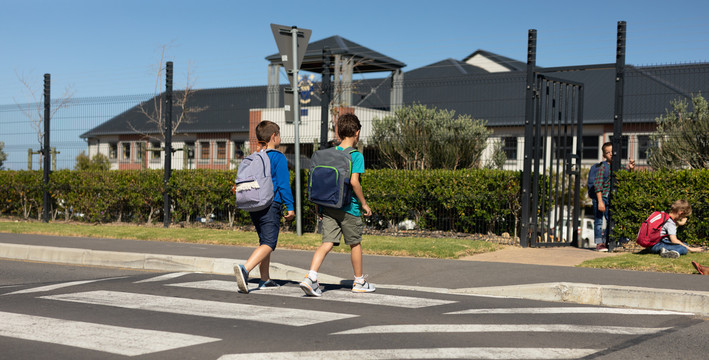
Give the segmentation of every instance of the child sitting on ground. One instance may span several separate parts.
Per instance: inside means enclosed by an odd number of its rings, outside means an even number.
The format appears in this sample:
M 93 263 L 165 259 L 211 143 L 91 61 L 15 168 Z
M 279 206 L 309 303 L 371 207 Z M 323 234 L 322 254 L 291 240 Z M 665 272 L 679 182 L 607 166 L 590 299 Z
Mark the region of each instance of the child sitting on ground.
M 658 254 L 664 258 L 678 258 L 682 255 L 685 255 L 689 252 L 700 252 L 704 250 L 700 247 L 691 247 L 677 238 L 677 225 L 682 226 L 686 224 L 688 219 L 692 212 L 691 205 L 685 200 L 677 200 L 672 205 L 669 217 L 661 230 L 661 240 L 650 248 L 650 252 Z

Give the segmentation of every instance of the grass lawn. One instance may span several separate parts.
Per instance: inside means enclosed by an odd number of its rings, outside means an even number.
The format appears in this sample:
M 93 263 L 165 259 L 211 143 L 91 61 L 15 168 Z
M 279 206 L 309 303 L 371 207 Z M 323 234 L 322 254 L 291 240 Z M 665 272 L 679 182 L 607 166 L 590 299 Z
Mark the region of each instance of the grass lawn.
M 132 224 L 103 224 L 99 225 L 61 222 L 45 223 L 34 221 L 15 221 L 0 217 L 0 232 L 49 235 L 131 239 L 157 241 L 165 241 L 243 246 L 255 247 L 258 243 L 257 234 L 251 231 L 216 229 L 198 225 L 191 227 L 182 227 L 174 225 L 166 229 L 159 225 L 153 226 L 143 226 Z M 498 250 L 506 246 L 500 244 L 478 240 L 454 238 L 434 238 L 363 235 L 363 250 L 365 254 L 451 259 Z M 654 254 L 642 254 L 628 253 L 585 261 L 580 267 L 695 274 L 691 261 L 696 261 L 703 265 L 709 265 L 709 252 L 703 253 L 691 253 L 678 259 L 666 259 Z M 278 247 L 288 249 L 314 250 L 320 245 L 321 235 L 312 233 L 306 233 L 299 237 L 294 232 L 281 232 Z M 349 247 L 342 246 L 333 248 L 333 252 L 349 252 Z
M 0 232 L 65 236 L 73 236 L 146 240 L 246 246 L 258 246 L 258 238 L 256 232 L 207 228 L 199 225 L 192 227 L 171 226 L 167 229 L 161 226 L 140 226 L 133 224 L 103 224 L 99 225 L 55 222 L 47 223 L 32 221 L 12 221 L 0 218 Z M 368 254 L 453 259 L 476 254 L 498 250 L 504 246 L 498 244 L 479 240 L 452 238 L 430 238 L 363 235 L 363 253 Z M 305 233 L 300 237 L 292 232 L 281 232 L 278 243 L 279 248 L 309 250 L 314 250 L 321 244 L 321 235 L 313 233 Z M 333 248 L 333 252 L 349 252 L 349 247 L 342 246 Z

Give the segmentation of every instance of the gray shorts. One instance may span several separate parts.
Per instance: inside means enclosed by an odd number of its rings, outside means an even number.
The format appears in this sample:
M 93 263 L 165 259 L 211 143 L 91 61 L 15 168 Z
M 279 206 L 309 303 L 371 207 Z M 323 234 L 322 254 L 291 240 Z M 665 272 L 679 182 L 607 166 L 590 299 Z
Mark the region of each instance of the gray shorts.
M 323 234 L 322 243 L 332 243 L 336 246 L 340 244 L 340 238 L 344 235 L 345 244 L 352 246 L 361 243 L 364 225 L 360 217 L 349 214 L 342 210 L 323 207 L 323 215 L 322 224 Z

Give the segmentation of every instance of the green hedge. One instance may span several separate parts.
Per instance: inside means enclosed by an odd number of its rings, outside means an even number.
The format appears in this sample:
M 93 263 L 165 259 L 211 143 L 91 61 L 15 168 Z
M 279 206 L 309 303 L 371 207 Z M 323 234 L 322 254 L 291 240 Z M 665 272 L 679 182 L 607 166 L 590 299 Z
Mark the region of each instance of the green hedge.
M 394 226 L 404 219 L 415 220 L 419 229 L 453 231 L 472 233 L 513 233 L 519 216 L 521 172 L 495 170 L 460 170 L 408 171 L 384 169 L 367 171 L 362 180 L 365 195 L 375 215 L 366 220 L 371 227 L 385 228 Z M 162 222 L 163 198 L 163 170 L 117 171 L 78 171 L 62 170 L 51 173 L 49 189 L 52 197 L 52 214 L 59 220 L 69 218 L 91 222 Z M 654 210 L 667 210 L 674 200 L 687 199 L 693 207 L 693 214 L 686 226 L 678 228 L 680 238 L 694 244 L 709 245 L 709 170 L 687 170 L 670 172 L 639 171 L 618 173 L 618 191 L 614 198 L 614 215 L 617 236 L 634 240 L 641 223 Z M 173 171 L 170 183 L 173 222 L 192 221 L 214 214 L 217 220 L 236 225 L 250 225 L 248 213 L 237 209 L 231 187 L 237 171 L 199 170 Z M 38 218 L 42 212 L 42 173 L 38 171 L 0 171 L 0 213 L 27 218 Z M 314 231 L 317 223 L 316 206 L 303 199 L 302 222 L 304 231 Z M 309 173 L 302 171 L 303 198 L 307 198 L 306 187 Z M 295 185 L 294 175 L 291 171 L 291 184 Z
M 370 225 L 381 228 L 392 226 L 405 219 L 415 220 L 420 228 L 434 230 L 451 230 L 463 232 L 513 232 L 519 208 L 520 173 L 496 170 L 420 171 L 368 170 L 362 179 L 365 195 L 375 216 L 367 220 Z M 115 171 L 78 171 L 62 170 L 51 173 L 49 189 L 52 195 L 52 213 L 59 219 L 77 219 L 92 222 L 156 222 L 162 219 L 163 197 L 163 170 Z M 172 203 L 172 217 L 175 222 L 190 220 L 215 214 L 217 219 L 239 225 L 250 224 L 248 213 L 236 209 L 234 196 L 230 190 L 237 171 L 201 170 L 173 171 L 170 183 Z M 38 171 L 0 171 L 0 200 L 3 204 L 0 213 L 26 217 L 39 217 L 42 210 L 42 174 Z M 316 207 L 306 200 L 302 200 L 303 228 L 307 231 L 313 231 L 317 223 Z M 307 198 L 308 171 L 302 171 L 303 198 Z M 294 175 L 291 171 L 291 184 L 295 186 Z
M 668 211 L 672 203 L 679 199 L 685 199 L 691 204 L 693 212 L 687 224 L 678 228 L 678 238 L 689 243 L 705 246 L 709 245 L 709 169 L 701 170 L 663 171 L 646 171 L 618 172 L 618 190 L 614 197 L 613 202 L 617 236 L 621 238 L 628 238 L 634 241 L 641 224 L 653 211 Z

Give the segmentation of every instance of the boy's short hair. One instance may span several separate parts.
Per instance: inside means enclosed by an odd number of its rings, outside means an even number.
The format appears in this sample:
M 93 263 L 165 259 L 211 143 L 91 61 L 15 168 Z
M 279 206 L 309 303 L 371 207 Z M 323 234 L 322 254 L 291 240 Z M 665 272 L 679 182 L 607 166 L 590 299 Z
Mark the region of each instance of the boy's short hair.
M 257 139 L 259 143 L 267 143 L 270 141 L 272 134 L 279 134 L 280 130 L 279 126 L 275 123 L 271 121 L 267 120 L 263 120 L 256 125 L 255 131 Z
M 671 206 L 671 212 L 677 214 L 681 214 L 682 218 L 691 216 L 692 210 L 691 206 L 688 201 L 684 200 L 676 200 Z
M 353 137 L 356 135 L 357 131 L 361 129 L 361 125 L 359 120 L 357 116 L 353 114 L 344 114 L 339 117 L 337 125 L 338 131 L 338 136 L 342 139 L 349 137 Z
M 607 142 L 602 145 L 602 152 L 606 153 L 605 152 L 606 148 L 609 147 L 613 145 L 612 142 Z

